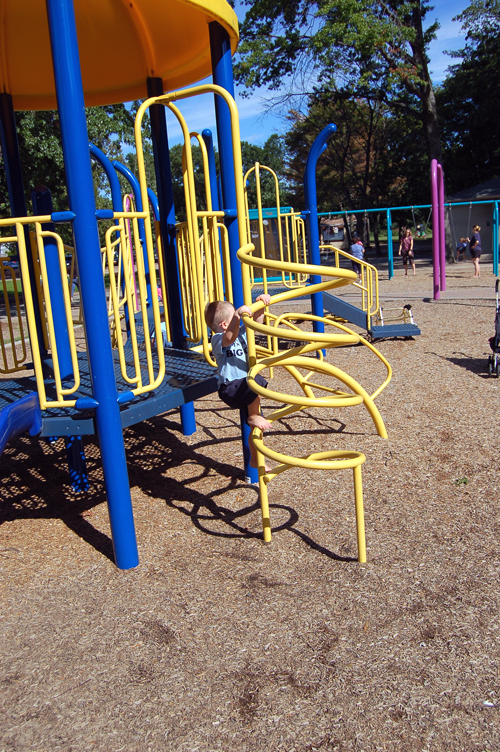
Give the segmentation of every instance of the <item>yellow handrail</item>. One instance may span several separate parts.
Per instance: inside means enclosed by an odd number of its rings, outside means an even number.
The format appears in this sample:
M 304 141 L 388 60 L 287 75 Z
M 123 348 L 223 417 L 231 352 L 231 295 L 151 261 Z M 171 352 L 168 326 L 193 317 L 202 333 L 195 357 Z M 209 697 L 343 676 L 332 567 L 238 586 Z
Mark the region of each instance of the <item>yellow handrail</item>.
M 363 260 L 356 258 L 347 252 L 333 245 L 327 244 L 321 244 L 319 250 L 324 250 L 333 251 L 335 255 L 335 266 L 338 267 L 340 256 L 361 265 L 361 280 L 352 285 L 361 291 L 362 301 L 362 309 L 367 315 L 367 329 L 371 330 L 371 318 L 378 315 L 380 310 L 379 292 L 378 271 L 376 267 Z

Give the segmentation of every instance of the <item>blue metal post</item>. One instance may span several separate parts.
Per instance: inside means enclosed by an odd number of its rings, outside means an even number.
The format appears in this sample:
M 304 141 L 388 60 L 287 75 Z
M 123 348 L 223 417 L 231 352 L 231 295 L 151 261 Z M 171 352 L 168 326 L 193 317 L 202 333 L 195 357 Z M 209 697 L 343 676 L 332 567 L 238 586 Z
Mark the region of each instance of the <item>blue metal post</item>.
M 236 190 L 232 149 L 232 134 L 230 113 L 226 104 L 220 97 L 215 95 L 215 104 L 222 193 L 222 208 L 227 212 L 225 222 L 228 232 L 232 285 L 233 302 L 236 308 L 240 307 L 244 302 L 241 266 L 236 254 L 240 246 L 236 209 Z M 227 90 L 234 98 L 234 87 L 230 39 L 225 29 L 216 22 L 210 22 L 209 27 L 213 82 Z M 241 413 L 240 416 L 244 462 L 246 478 L 253 483 L 258 482 L 258 471 L 250 466 L 250 456 L 248 446 L 250 429 Z
M 222 97 L 215 95 L 215 105 L 222 191 L 222 209 L 228 212 L 225 221 L 228 232 L 231 268 L 233 301 L 236 308 L 244 304 L 241 265 L 236 255 L 240 245 L 236 212 L 236 192 L 232 146 L 232 134 L 230 112 Z M 229 36 L 225 29 L 216 22 L 210 22 L 209 28 L 213 77 L 213 83 L 225 89 L 234 97 L 234 88 L 230 41 Z
M 439 162 L 437 166 L 438 186 L 438 198 L 439 220 L 439 247 L 440 269 L 440 291 L 446 291 L 446 258 L 445 235 L 444 202 L 444 174 L 442 166 Z
M 88 146 L 88 140 L 73 0 L 46 0 L 52 55 L 70 207 L 75 214 L 74 232 L 81 287 L 80 291 L 84 314 L 94 399 L 98 402 L 95 419 L 101 452 L 116 565 L 122 569 L 128 569 L 139 564 L 131 499 L 110 340 L 106 298 L 102 272 L 100 246 L 95 211 L 94 192 Z
M 90 153 L 99 163 L 107 176 L 111 192 L 112 207 L 114 212 L 119 212 L 123 210 L 122 201 L 121 188 L 119 180 L 115 170 L 111 162 L 101 150 L 90 142 L 89 147 Z M 125 318 L 127 333 L 130 334 L 130 328 L 129 319 L 130 317 L 128 305 L 125 305 Z M 125 281 L 123 273 L 121 282 L 122 292 L 125 293 Z M 119 225 L 119 220 L 115 220 L 115 225 Z M 122 262 L 122 273 L 123 271 L 123 260 Z
M 160 222 L 165 272 L 168 295 L 168 302 L 173 348 L 186 349 L 186 344 L 182 324 L 183 319 L 175 236 L 175 212 L 165 109 L 163 105 L 153 105 L 150 109 L 150 118 L 158 199 L 160 210 Z M 161 96 L 164 92 L 162 78 L 147 78 L 147 89 L 149 97 Z
M 67 280 L 62 278 L 59 259 L 59 253 L 56 241 L 49 237 L 43 239 L 52 314 L 55 337 L 55 342 L 51 343 L 53 355 L 57 355 L 61 379 L 71 378 L 73 374 L 73 369 L 64 300 L 63 285 L 67 285 Z M 31 193 L 34 215 L 43 215 L 52 214 L 53 210 L 52 198 L 49 190 L 44 186 L 37 186 Z M 55 232 L 55 225 L 50 222 L 42 224 L 42 230 L 51 232 Z
M 150 109 L 150 117 L 158 197 L 158 202 L 160 210 L 160 228 L 162 240 L 164 265 L 167 289 L 168 305 L 172 342 L 173 348 L 186 349 L 186 342 L 182 323 L 183 315 L 180 291 L 180 281 L 176 248 L 175 211 L 165 109 L 163 105 L 153 105 Z M 182 430 L 186 436 L 193 434 L 196 430 L 194 403 L 190 402 L 181 406 L 180 410 Z M 163 83 L 161 78 L 147 78 L 148 97 L 159 96 L 163 95 Z
M 394 272 L 393 248 L 392 227 L 392 217 L 391 210 L 387 208 L 386 212 L 387 216 L 387 234 L 388 256 L 388 273 L 389 279 L 392 279 Z
M 44 238 L 44 247 L 55 337 L 55 343 L 52 343 L 52 354 L 57 353 L 60 374 L 62 379 L 73 378 L 73 373 L 68 328 L 65 311 L 63 291 L 62 286 L 67 283 L 66 278 L 62 279 L 57 245 L 52 238 Z M 77 492 L 88 490 L 89 486 L 83 443 L 81 436 L 65 437 L 65 441 L 70 479 L 73 490 Z M 53 206 L 50 192 L 45 186 L 38 186 L 32 193 L 33 208 L 35 215 L 53 214 Z M 43 223 L 42 230 L 53 232 L 55 228 L 54 223 Z
M 220 204 L 219 203 L 219 198 L 217 180 L 213 139 L 212 133 L 210 129 L 204 129 L 202 132 L 202 137 L 207 149 L 209 168 L 209 179 L 212 202 L 212 209 L 215 211 L 219 211 Z
M 316 178 L 316 168 L 318 159 L 326 147 L 326 141 L 338 130 L 334 124 L 328 124 L 316 138 L 311 147 L 306 163 L 304 180 L 306 207 L 308 212 L 309 246 L 311 263 L 319 266 L 321 263 L 319 245 L 319 235 L 317 205 Z M 323 298 L 322 292 L 312 294 L 312 311 L 314 315 L 322 317 L 324 315 Z M 324 325 L 320 322 L 314 322 L 314 332 L 324 332 Z M 311 285 L 321 282 L 321 275 L 311 275 Z
M 207 149 L 209 173 L 209 180 L 212 203 L 212 208 L 215 212 L 220 210 L 220 206 L 219 185 L 217 179 L 213 138 L 212 133 L 210 129 L 204 129 L 202 132 L 202 137 L 205 143 Z M 224 289 L 225 291 L 225 282 L 224 267 L 222 263 L 221 267 Z M 222 256 L 221 235 L 219 230 L 219 246 L 221 249 L 221 254 Z

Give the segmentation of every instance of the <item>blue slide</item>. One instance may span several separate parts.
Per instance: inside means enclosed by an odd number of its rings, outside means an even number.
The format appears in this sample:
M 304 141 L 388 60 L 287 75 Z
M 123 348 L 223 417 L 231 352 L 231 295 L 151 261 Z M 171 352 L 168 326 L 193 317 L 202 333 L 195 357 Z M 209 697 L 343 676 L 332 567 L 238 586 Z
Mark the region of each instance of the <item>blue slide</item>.
M 42 428 L 42 421 L 41 412 L 39 404 L 38 394 L 33 392 L 5 407 L 0 413 L 0 456 L 2 453 L 7 443 L 21 433 L 28 431 L 33 436 L 39 434 Z

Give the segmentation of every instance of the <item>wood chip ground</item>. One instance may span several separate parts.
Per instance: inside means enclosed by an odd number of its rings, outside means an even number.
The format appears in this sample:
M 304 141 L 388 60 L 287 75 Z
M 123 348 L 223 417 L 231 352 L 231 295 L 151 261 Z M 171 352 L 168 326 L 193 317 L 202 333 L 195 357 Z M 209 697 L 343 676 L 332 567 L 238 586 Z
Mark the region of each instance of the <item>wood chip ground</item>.
M 197 434 L 183 438 L 176 411 L 126 430 L 125 438 L 141 565 L 129 572 L 114 567 L 97 443 L 85 441 L 92 491 L 77 496 L 69 488 L 62 439 L 53 446 L 21 437 L 7 447 L 0 461 L 1 489 L 0 565 L 2 573 L 0 751 L 67 752 L 235 752 L 367 752 L 496 751 L 500 749 L 499 625 L 499 381 L 487 377 L 488 338 L 494 334 L 495 300 L 491 264 L 484 264 L 481 279 L 473 280 L 471 262 L 450 266 L 447 287 L 463 297 L 431 301 L 432 272 L 427 260 L 418 262 L 416 277 L 404 277 L 399 265 L 394 280 L 381 279 L 383 295 L 407 293 L 423 335 L 412 340 L 386 340 L 377 345 L 393 366 L 393 381 L 377 400 L 390 440 L 379 439 L 364 408 L 353 407 L 334 412 L 312 410 L 284 421 L 268 433 L 269 444 L 292 454 L 335 448 L 361 449 L 367 456 L 363 474 L 368 563 L 358 564 L 351 473 L 289 471 L 269 486 L 273 529 L 272 545 L 261 543 L 257 487 L 244 484 L 238 416 L 212 396 L 196 403 Z M 328 352 L 328 358 L 373 391 L 384 377 L 383 368 L 364 347 Z M 277 372 L 276 385 L 289 382 Z

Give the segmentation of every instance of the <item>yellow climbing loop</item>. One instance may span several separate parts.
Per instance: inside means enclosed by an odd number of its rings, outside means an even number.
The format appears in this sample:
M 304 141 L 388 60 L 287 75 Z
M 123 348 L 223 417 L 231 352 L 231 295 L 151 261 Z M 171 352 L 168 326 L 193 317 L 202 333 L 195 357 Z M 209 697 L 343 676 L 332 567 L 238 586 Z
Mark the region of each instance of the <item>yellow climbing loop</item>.
M 359 334 L 340 323 L 308 313 L 290 313 L 276 316 L 269 310 L 272 306 L 306 294 L 321 292 L 354 283 L 357 278 L 355 272 L 337 267 L 318 266 L 266 259 L 255 255 L 255 248 L 251 243 L 240 248 L 237 255 L 242 264 L 244 299 L 254 313 L 265 311 L 264 319 L 261 323 L 244 314 L 248 338 L 249 364 L 248 382 L 253 391 L 265 398 L 283 405 L 265 417 L 271 423 L 297 411 L 309 408 L 337 408 L 364 405 L 373 421 L 378 434 L 387 439 L 386 429 L 374 400 L 389 383 L 392 373 L 390 365 L 381 353 Z M 354 488 L 359 562 L 366 562 L 366 557 L 361 466 L 367 458 L 359 451 L 334 450 L 295 457 L 276 451 L 266 446 L 261 429 L 254 428 L 250 438 L 257 452 L 258 460 L 259 485 L 264 541 L 271 542 L 271 526 L 267 485 L 284 471 L 296 467 L 321 470 L 352 469 Z M 354 379 L 342 370 L 324 360 L 321 350 L 359 344 L 369 348 L 385 366 L 387 373 L 385 380 L 371 395 Z M 251 280 L 251 268 L 256 265 L 272 271 L 284 264 L 287 274 L 317 275 L 327 279 L 319 283 L 287 290 L 271 297 L 269 306 L 264 307 L 262 302 L 252 303 Z M 265 369 L 273 369 L 283 367 L 296 381 L 300 389 L 300 394 L 283 393 L 256 383 L 256 376 Z M 296 322 L 305 323 L 323 322 L 330 330 L 322 333 L 304 330 Z M 335 388 L 312 380 L 315 375 L 326 376 L 340 383 L 351 391 Z M 267 337 L 268 348 L 256 347 L 255 333 Z M 279 343 L 282 339 L 297 343 L 291 349 L 279 350 Z M 265 457 L 280 463 L 270 471 L 265 470 Z M 318 391 L 324 395 L 317 396 Z

